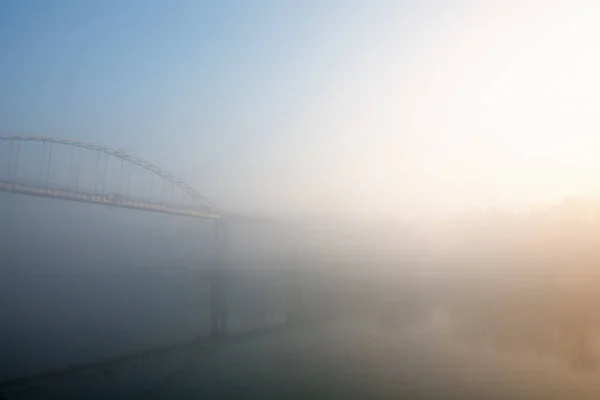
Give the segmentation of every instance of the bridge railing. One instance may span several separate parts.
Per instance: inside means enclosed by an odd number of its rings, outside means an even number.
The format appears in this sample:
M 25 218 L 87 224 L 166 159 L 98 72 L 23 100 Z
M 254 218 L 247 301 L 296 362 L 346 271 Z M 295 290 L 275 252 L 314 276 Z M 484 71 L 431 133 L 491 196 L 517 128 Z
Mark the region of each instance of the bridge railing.
M 123 152 L 83 142 L 43 137 L 28 137 L 13 136 L 0 138 L 0 159 L 7 162 L 0 166 L 0 179 L 3 183 L 0 190 L 7 190 L 23 194 L 50 197 L 99 204 L 105 204 L 109 202 L 116 207 L 138 208 L 144 211 L 162 212 L 199 218 L 218 219 L 222 217 L 222 211 L 194 189 L 184 182 L 154 165 Z

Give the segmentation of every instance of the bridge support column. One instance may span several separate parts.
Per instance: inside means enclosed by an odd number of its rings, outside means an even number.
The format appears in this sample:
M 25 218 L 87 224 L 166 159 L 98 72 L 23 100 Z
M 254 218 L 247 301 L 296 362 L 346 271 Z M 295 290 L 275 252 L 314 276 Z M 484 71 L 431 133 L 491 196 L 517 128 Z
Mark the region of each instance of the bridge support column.
M 296 323 L 301 319 L 302 309 L 302 298 L 299 271 L 299 240 L 297 237 L 293 237 L 291 246 L 290 257 L 290 264 L 288 272 L 287 293 L 286 316 L 286 324 L 292 324 Z
M 214 338 L 223 338 L 227 335 L 228 323 L 230 279 L 227 266 L 227 247 L 229 234 L 227 221 L 223 219 L 215 220 L 215 257 L 211 274 L 210 291 L 211 336 Z

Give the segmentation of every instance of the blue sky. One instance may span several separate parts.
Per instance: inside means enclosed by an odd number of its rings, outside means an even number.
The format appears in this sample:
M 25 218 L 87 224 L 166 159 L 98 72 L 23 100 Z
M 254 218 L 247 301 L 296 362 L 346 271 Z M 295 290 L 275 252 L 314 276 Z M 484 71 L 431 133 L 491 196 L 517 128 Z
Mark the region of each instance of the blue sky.
M 307 25 L 318 20 L 319 6 L 285 7 L 272 3 L 268 6 L 255 3 L 247 7 L 245 2 L 171 2 L 111 1 L 87 2 L 72 1 L 38 2 L 2 2 L 1 47 L 4 62 L 1 67 L 3 130 L 74 137 L 140 151 L 147 147 L 163 150 L 166 140 L 173 141 L 176 148 L 196 144 L 211 146 L 231 140 L 231 136 L 249 136 L 251 132 L 232 132 L 228 126 L 240 110 L 269 100 L 270 82 L 282 70 L 293 68 L 291 58 L 309 42 Z M 202 156 L 211 157 L 210 151 L 202 151 Z
M 541 2 L 425 1 L 132 1 L 47 1 L 7 0 L 0 3 L 0 134 L 46 135 L 99 143 L 147 159 L 180 177 L 226 208 L 247 212 L 286 214 L 408 215 L 473 206 L 514 206 L 554 200 L 573 195 L 600 196 L 600 186 L 594 184 L 600 165 L 595 155 L 599 84 L 596 71 L 600 68 L 595 17 L 600 15 L 600 6 Z
M 176 1 L 61 1 L 4 1 L 0 6 L 0 114 L 2 134 L 48 135 L 88 141 L 118 148 L 148 159 L 182 176 L 209 196 L 239 197 L 248 191 L 276 190 L 265 183 L 286 159 L 286 147 L 307 146 L 307 152 L 299 157 L 318 162 L 322 155 L 309 153 L 322 134 L 311 122 L 333 80 L 357 60 L 355 51 L 368 43 L 374 15 L 385 11 L 384 2 L 374 8 L 363 2 L 279 1 Z

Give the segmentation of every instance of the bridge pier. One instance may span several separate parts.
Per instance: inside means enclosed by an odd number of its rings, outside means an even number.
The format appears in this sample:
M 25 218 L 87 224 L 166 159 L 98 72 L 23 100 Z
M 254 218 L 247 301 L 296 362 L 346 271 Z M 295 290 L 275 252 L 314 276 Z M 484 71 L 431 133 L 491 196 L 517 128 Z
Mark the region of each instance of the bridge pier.
M 210 293 L 211 337 L 217 339 L 223 338 L 227 336 L 229 305 L 229 298 L 230 280 L 228 275 L 227 260 L 228 229 L 228 225 L 225 219 L 215 220 L 215 257 L 212 269 L 210 287 Z
M 290 255 L 290 264 L 288 272 L 287 293 L 286 316 L 286 323 L 289 325 L 298 323 L 302 316 L 302 298 L 299 269 L 299 240 L 295 235 L 292 240 Z

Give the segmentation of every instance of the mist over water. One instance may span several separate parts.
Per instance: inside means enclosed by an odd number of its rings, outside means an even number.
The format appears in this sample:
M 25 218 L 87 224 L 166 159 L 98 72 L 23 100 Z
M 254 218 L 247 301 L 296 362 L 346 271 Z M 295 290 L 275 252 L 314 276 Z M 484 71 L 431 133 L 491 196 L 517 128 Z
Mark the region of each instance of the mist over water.
M 190 361 L 160 392 L 189 399 L 201 392 L 219 396 L 248 394 L 314 396 L 360 394 L 364 397 L 393 398 L 403 394 L 415 398 L 559 398 L 576 393 L 578 399 L 598 396 L 598 332 L 595 233 L 598 229 L 596 204 L 570 201 L 540 213 L 502 214 L 486 212 L 434 225 L 375 226 L 321 222 L 303 226 L 239 223 L 231 235 L 229 263 L 232 269 L 231 332 L 239 332 L 285 323 L 290 281 L 302 288 L 302 311 L 306 318 L 321 321 L 274 336 L 225 347 L 212 357 L 182 350 L 164 359 L 115 370 L 124 382 L 134 373 L 141 377 L 125 389 L 88 378 L 61 381 L 71 387 L 76 399 L 100 384 L 105 394 L 143 392 L 174 372 L 168 366 Z M 214 234 L 211 224 L 170 216 L 6 194 L 2 198 L 2 361 L 0 369 L 5 379 L 205 337 L 209 334 L 208 273 L 214 260 Z M 21 391 L 18 398 L 39 398 L 37 390 L 60 390 L 62 384 L 50 383 Z
M 0 385 L 28 376 L 135 353 L 136 358 L 93 373 L 55 377 L 38 384 L 6 390 L 8 398 L 284 398 L 595 399 L 600 397 L 600 187 L 599 182 L 600 7 L 592 2 L 541 1 L 387 2 L 302 1 L 188 2 L 41 2 L 0 1 L 0 137 L 22 137 L 0 141 L 0 181 L 65 189 L 92 196 L 101 194 L 107 202 L 149 202 L 155 206 L 221 208 L 227 218 L 226 241 L 218 236 L 218 223 L 187 217 L 0 192 Z M 150 358 L 138 354 L 176 344 L 184 345 Z M 49 136 L 53 140 L 25 140 L 25 136 Z

